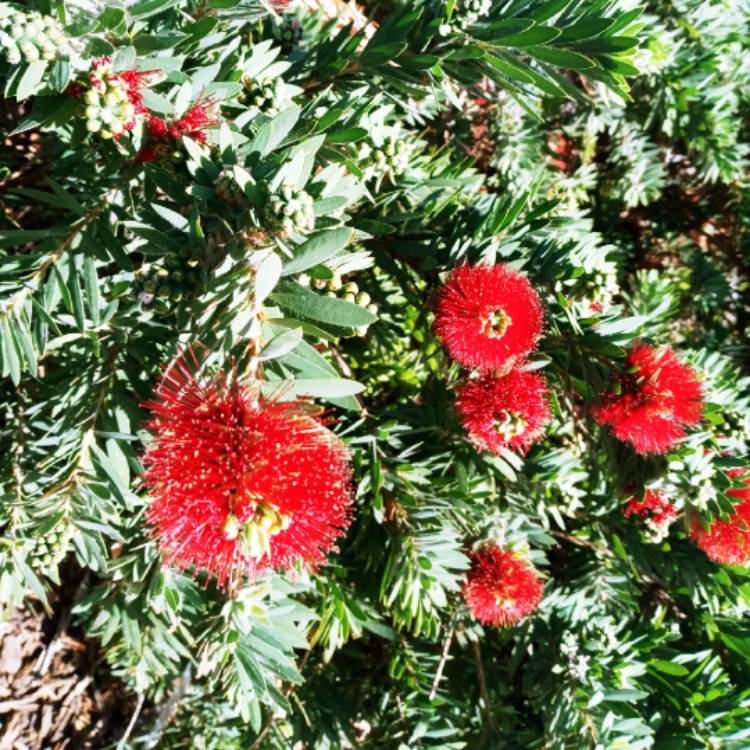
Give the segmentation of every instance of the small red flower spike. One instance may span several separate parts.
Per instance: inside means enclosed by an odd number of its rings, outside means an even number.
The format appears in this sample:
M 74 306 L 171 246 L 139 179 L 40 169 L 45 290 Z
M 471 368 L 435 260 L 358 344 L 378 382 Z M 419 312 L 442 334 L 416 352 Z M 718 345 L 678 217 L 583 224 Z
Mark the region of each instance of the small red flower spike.
M 463 265 L 453 269 L 439 293 L 436 306 L 435 329 L 451 357 L 467 368 L 476 368 L 483 372 L 509 370 L 533 350 L 542 332 L 543 310 L 538 294 L 525 277 L 506 265 L 476 266 Z
M 657 350 L 645 344 L 636 343 L 627 356 L 628 371 L 619 377 L 618 388 L 607 393 L 591 411 L 600 425 L 609 425 L 614 436 L 622 441 L 631 443 L 638 454 L 665 453 L 685 436 L 685 428 L 700 423 L 702 410 L 702 390 L 696 372 L 690 367 L 681 363 L 670 349 Z
M 503 627 L 512 626 L 531 613 L 537 608 L 543 597 L 543 584 L 536 571 L 530 563 L 514 553 L 497 546 L 490 546 L 472 554 L 472 565 L 463 589 L 464 598 L 474 618 L 483 624 Z
M 532 444 L 543 438 L 545 429 L 551 418 L 548 402 L 548 390 L 545 379 L 539 374 L 529 371 L 514 370 L 503 376 L 484 375 L 474 380 L 467 380 L 457 388 L 456 410 L 472 441 L 480 451 L 485 450 L 496 453 L 502 448 L 510 448 L 524 454 Z
M 733 514 L 726 519 L 718 519 L 713 522 L 708 530 L 704 529 L 696 517 L 692 523 L 691 536 L 708 557 L 718 563 L 739 565 L 750 561 L 750 475 L 745 469 L 733 469 L 727 473 L 733 478 L 743 477 L 744 487 L 727 491 L 728 495 L 738 498 L 739 502 L 734 506 Z
M 256 385 L 245 385 L 221 372 L 211 378 L 199 375 L 201 364 L 191 349 L 179 355 L 166 372 L 147 407 L 153 412 L 149 427 L 156 436 L 145 457 L 145 483 L 153 499 L 146 515 L 168 563 L 215 575 L 220 586 L 233 585 L 245 575 L 253 576 L 267 568 L 288 569 L 297 562 L 313 565 L 322 562 L 351 521 L 351 473 L 348 453 L 342 442 L 320 420 L 305 412 L 301 404 L 263 398 Z
M 635 516 L 643 521 L 649 530 L 653 541 L 660 541 L 667 535 L 669 527 L 679 515 L 675 507 L 661 491 L 648 489 L 645 493 L 642 501 L 633 496 L 623 508 L 623 515 L 627 518 Z

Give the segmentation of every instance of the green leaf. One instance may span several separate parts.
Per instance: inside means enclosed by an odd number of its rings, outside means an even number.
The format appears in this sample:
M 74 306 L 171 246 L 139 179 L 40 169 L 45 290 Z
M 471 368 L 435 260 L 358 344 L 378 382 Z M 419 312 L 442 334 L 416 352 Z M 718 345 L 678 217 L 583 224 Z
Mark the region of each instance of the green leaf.
M 119 71 L 129 69 L 134 67 L 136 55 L 135 48 L 131 46 L 127 46 L 117 49 L 112 58 L 112 63 L 114 70 Z
M 333 132 L 328 134 L 325 139 L 327 143 L 340 144 L 350 143 L 360 141 L 368 136 L 368 132 L 365 128 L 357 127 L 353 127 L 342 130 Z
M 15 90 L 15 96 L 18 101 L 22 101 L 35 93 L 41 82 L 49 62 L 43 60 L 39 60 L 30 63 L 21 77 Z
M 93 324 L 98 327 L 100 320 L 100 300 L 98 286 L 98 279 L 95 264 L 94 256 L 88 255 L 84 259 L 84 285 L 87 307 L 90 313 Z
M 269 396 L 279 393 L 283 393 L 285 397 L 290 398 L 305 396 L 320 398 L 339 398 L 354 395 L 364 390 L 364 385 L 352 380 L 341 378 L 330 378 L 326 379 L 300 379 L 264 382 L 263 387 L 264 393 Z
M 618 36 L 612 36 L 589 40 L 575 45 L 575 49 L 585 53 L 585 52 L 601 54 L 612 53 L 620 53 L 628 51 L 637 47 L 639 43 L 638 39 L 632 37 Z
M 3 370 L 9 374 L 12 381 L 15 385 L 19 384 L 21 376 L 20 360 L 8 318 L 3 318 L 0 326 L 0 331 L 2 334 L 2 348 Z
M 689 670 L 685 667 L 683 665 L 668 661 L 656 659 L 648 662 L 649 666 L 663 673 L 675 676 L 685 676 L 689 674 Z
M 615 19 L 607 18 L 587 18 L 563 29 L 563 34 L 557 39 L 558 43 L 565 43 L 598 37 L 613 25 Z
M 284 264 L 282 276 L 287 276 L 304 271 L 314 266 L 322 263 L 339 254 L 349 243 L 353 235 L 352 231 L 347 228 L 338 228 L 316 233 L 295 249 L 293 258 Z
M 13 552 L 12 557 L 14 565 L 21 573 L 26 583 L 39 599 L 49 612 L 49 607 L 43 584 L 34 572 L 28 565 L 24 557 L 20 554 Z
M 248 153 L 252 153 L 256 152 L 263 156 L 265 156 L 275 149 L 291 131 L 294 126 L 297 122 L 301 113 L 300 107 L 294 105 L 281 113 L 268 122 L 263 125 L 254 139 L 250 144 Z
M 147 108 L 160 114 L 171 115 L 175 115 L 175 107 L 170 101 L 161 95 L 154 92 L 149 89 L 145 89 L 142 91 L 143 101 Z
M 64 92 L 70 80 L 71 74 L 71 64 L 66 60 L 57 60 L 52 65 L 49 77 L 49 83 L 54 90 L 61 93 Z
M 268 342 L 261 352 L 259 357 L 260 361 L 268 361 L 285 355 L 295 349 L 302 339 L 303 335 L 302 327 L 288 329 L 279 334 Z
M 376 317 L 359 305 L 334 298 L 326 297 L 315 293 L 293 282 L 286 281 L 279 285 L 279 290 L 271 294 L 271 299 L 282 308 L 305 319 L 322 322 L 341 328 L 355 328 L 375 323 Z
M 76 266 L 74 253 L 68 254 L 68 267 L 67 286 L 73 306 L 73 313 L 80 332 L 85 330 L 85 320 L 82 295 L 78 279 L 78 270 Z
M 133 17 L 142 19 L 156 14 L 180 4 L 181 0 L 145 0 L 130 7 L 129 12 Z
M 522 48 L 548 43 L 560 36 L 562 32 L 554 27 L 540 26 L 536 26 L 525 31 L 515 34 L 493 38 L 489 44 L 496 46 Z
M 282 262 L 278 255 L 271 253 L 263 259 L 256 270 L 255 275 L 254 292 L 256 305 L 262 303 L 273 291 L 282 275 Z
M 542 61 L 560 67 L 570 69 L 586 69 L 594 67 L 595 63 L 590 59 L 579 53 L 561 49 L 556 47 L 534 46 L 527 49 L 527 53 Z

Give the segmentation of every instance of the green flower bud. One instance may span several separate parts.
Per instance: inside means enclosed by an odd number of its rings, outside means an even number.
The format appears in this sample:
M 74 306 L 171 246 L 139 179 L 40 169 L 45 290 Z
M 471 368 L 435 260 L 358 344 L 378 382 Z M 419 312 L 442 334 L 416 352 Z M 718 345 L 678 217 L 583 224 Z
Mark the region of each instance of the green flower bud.
M 86 125 L 86 129 L 90 132 L 96 132 L 100 131 L 102 124 L 100 120 L 91 118 L 87 120 Z
M 23 53 L 24 57 L 27 62 L 34 62 L 40 59 L 40 55 L 39 50 L 31 43 L 26 42 L 21 45 L 21 50 Z

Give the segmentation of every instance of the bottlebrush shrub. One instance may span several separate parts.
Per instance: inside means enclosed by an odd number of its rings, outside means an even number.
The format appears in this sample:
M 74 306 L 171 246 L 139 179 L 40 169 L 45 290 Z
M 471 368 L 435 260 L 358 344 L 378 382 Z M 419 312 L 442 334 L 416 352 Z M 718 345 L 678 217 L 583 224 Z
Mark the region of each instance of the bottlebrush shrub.
M 61 732 L 83 746 L 246 749 L 331 748 L 746 748 L 750 646 L 744 480 L 750 423 L 748 228 L 748 11 L 745 3 L 533 0 L 526 2 L 171 0 L 0 3 L 0 129 L 0 404 L 0 605 L 7 619 L 17 606 L 50 611 L 49 633 L 70 625 L 101 665 L 81 682 L 91 705 L 117 681 L 128 736 L 94 736 L 105 720 Z M 54 746 L 55 739 L 15 736 L 7 741 Z

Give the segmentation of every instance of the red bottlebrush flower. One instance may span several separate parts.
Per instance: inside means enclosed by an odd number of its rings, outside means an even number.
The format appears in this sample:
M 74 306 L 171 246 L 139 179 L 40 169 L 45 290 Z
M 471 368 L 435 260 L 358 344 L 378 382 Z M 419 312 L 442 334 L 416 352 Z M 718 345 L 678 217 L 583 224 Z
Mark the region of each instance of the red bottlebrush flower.
M 143 146 L 137 153 L 133 161 L 140 164 L 154 162 L 160 157 L 160 151 L 158 148 L 151 146 Z
M 150 136 L 156 139 L 162 139 L 166 137 L 169 127 L 166 121 L 162 118 L 152 114 L 150 114 L 147 120 L 148 132 Z
M 124 84 L 126 88 L 128 101 L 135 107 L 135 113 L 139 115 L 148 111 L 143 102 L 143 96 L 140 89 L 146 84 L 153 75 L 155 71 L 137 71 L 133 69 L 129 69 L 118 73 L 120 79 Z
M 179 141 L 183 136 L 187 136 L 201 143 L 205 142 L 207 137 L 204 128 L 218 124 L 218 118 L 211 109 L 212 104 L 203 102 L 196 102 L 183 117 L 177 120 L 166 120 L 152 114 L 148 117 L 147 125 L 149 137 L 155 142 L 141 148 L 134 160 L 137 164 L 154 161 L 170 152 L 169 141 Z
M 211 108 L 211 104 L 198 101 L 195 103 L 187 113 L 181 118 L 174 122 L 170 131 L 171 137 L 178 139 L 185 135 L 196 141 L 205 142 L 206 136 L 204 129 L 212 126 L 218 124 L 218 119 Z
M 457 388 L 456 409 L 464 427 L 479 450 L 486 450 L 497 453 L 506 446 L 524 454 L 532 444 L 543 437 L 545 427 L 551 419 L 547 398 L 548 390 L 545 379 L 535 372 L 514 370 L 504 376 L 484 375 L 478 379 L 466 381 Z
M 180 354 L 166 372 L 148 406 L 153 416 L 149 426 L 156 436 L 146 455 L 145 483 L 153 499 L 146 515 L 168 563 L 183 569 L 190 565 L 216 575 L 220 587 L 237 582 L 243 574 L 253 575 L 266 568 L 287 569 L 296 562 L 319 564 L 351 521 L 351 475 L 348 452 L 341 441 L 316 418 L 305 412 L 301 403 L 263 399 L 255 386 L 244 385 L 222 373 L 209 378 L 197 374 L 200 364 L 193 351 Z
M 664 453 L 677 443 L 685 434 L 685 428 L 696 424 L 701 420 L 702 404 L 702 389 L 696 373 L 692 368 L 681 363 L 670 349 L 660 351 L 638 342 L 632 348 L 627 358 L 628 371 L 620 376 L 617 390 L 607 393 L 591 411 L 599 424 L 611 426 L 612 433 L 620 440 L 631 443 L 638 453 Z
M 708 557 L 718 563 L 739 565 L 750 561 L 750 477 L 745 469 L 733 469 L 727 473 L 733 478 L 744 476 L 742 488 L 728 490 L 727 494 L 740 500 L 734 507 L 733 513 L 728 519 L 716 519 L 707 530 L 703 528 L 698 518 L 694 519 L 691 529 L 691 536 Z
M 543 583 L 530 563 L 514 553 L 495 546 L 489 546 L 472 555 L 472 564 L 463 589 L 464 598 L 474 618 L 483 624 L 503 627 L 513 625 L 536 609 L 543 597 Z
M 659 541 L 667 535 L 669 526 L 677 519 L 678 513 L 675 507 L 661 491 L 653 490 L 646 490 L 642 501 L 633 496 L 623 508 L 623 514 L 627 519 L 634 515 L 644 521 L 646 525 L 652 533 L 654 541 Z
M 436 310 L 435 328 L 450 356 L 464 366 L 485 371 L 509 369 L 533 349 L 542 331 L 543 311 L 539 296 L 526 278 L 506 265 L 480 266 L 461 265 L 452 271 L 439 293 Z

